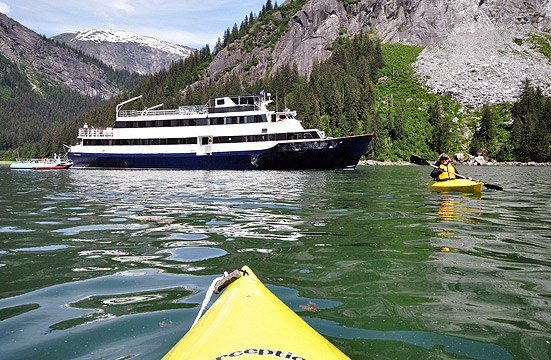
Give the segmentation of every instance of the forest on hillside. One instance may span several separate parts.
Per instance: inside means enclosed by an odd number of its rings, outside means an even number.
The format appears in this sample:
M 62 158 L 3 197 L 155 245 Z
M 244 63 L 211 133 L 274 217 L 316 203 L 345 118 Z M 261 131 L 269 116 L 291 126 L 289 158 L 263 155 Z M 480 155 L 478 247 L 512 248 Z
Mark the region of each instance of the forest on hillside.
M 38 78 L 39 85 L 35 90 L 28 80 L 27 76 L 18 66 L 0 54 L 0 150 L 19 149 L 28 152 L 36 152 L 38 143 L 42 138 L 43 134 L 61 125 L 63 119 L 70 119 L 79 114 L 88 111 L 101 104 L 101 100 L 84 96 L 65 88 L 49 84 L 45 78 Z
M 14 159 L 19 155 L 23 157 L 42 157 L 42 154 L 50 154 L 49 148 L 56 148 L 56 152 L 63 152 L 63 145 L 50 143 L 48 134 L 56 133 L 60 127 L 82 113 L 86 113 L 104 103 L 103 99 L 85 96 L 80 94 L 52 81 L 47 76 L 33 72 L 28 68 L 16 64 L 4 56 L 0 54 L 0 158 L 7 159 Z M 143 79 L 142 75 L 116 70 L 81 52 L 70 48 L 65 45 L 43 37 L 43 41 L 51 41 L 58 46 L 76 54 L 78 58 L 85 62 L 92 64 L 103 70 L 109 80 L 121 90 L 131 90 Z

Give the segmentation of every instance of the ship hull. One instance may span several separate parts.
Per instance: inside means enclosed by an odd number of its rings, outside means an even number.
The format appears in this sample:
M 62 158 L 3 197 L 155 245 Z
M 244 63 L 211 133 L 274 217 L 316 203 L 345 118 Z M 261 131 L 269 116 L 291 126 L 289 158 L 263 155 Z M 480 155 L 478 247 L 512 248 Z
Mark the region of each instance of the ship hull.
M 160 169 L 213 170 L 282 170 L 355 168 L 358 162 L 372 139 L 372 134 L 362 135 L 338 138 L 291 142 L 282 142 L 270 148 L 262 150 L 222 152 L 213 152 L 207 155 L 198 155 L 194 153 L 155 153 L 143 154 L 93 153 L 74 151 L 69 152 L 68 156 L 73 162 L 75 167 L 143 169 L 155 168 Z

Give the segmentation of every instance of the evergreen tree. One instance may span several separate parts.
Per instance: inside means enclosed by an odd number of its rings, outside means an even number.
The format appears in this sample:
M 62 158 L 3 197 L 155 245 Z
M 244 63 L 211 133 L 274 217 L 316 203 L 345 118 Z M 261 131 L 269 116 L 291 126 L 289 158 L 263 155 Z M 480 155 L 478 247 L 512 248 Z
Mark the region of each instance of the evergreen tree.
M 495 129 L 493 116 L 490 109 L 489 105 L 484 105 L 482 111 L 482 115 L 479 127 L 475 133 L 472 139 L 470 149 L 470 153 L 474 155 L 478 151 L 481 149 L 486 149 L 487 154 L 490 155 L 494 154 L 495 150 Z
M 383 132 L 382 123 L 379 111 L 375 111 L 372 116 L 371 123 L 371 128 L 374 135 L 373 136 L 370 146 L 370 151 L 371 159 L 376 159 L 383 153 L 385 146 L 384 134 Z
M 515 103 L 512 109 L 512 116 L 514 121 L 511 138 L 514 148 L 515 157 L 519 161 L 544 161 L 549 158 L 549 141 L 547 120 L 541 118 L 541 114 L 544 110 L 545 101 L 539 89 L 532 88 L 529 81 L 525 80 L 519 102 Z
M 433 127 L 431 148 L 438 153 L 443 153 L 447 151 L 449 146 L 449 134 L 450 126 L 448 121 L 443 117 L 440 102 L 437 100 L 435 104 L 429 107 L 429 121 Z

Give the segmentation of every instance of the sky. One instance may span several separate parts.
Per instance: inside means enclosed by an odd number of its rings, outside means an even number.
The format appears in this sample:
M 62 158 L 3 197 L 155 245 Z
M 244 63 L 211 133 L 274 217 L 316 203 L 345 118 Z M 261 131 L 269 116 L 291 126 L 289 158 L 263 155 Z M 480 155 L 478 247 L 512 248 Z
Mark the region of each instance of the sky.
M 102 29 L 123 30 L 199 49 L 208 44 L 212 49 L 218 38 L 222 38 L 225 30 L 241 23 L 252 12 L 257 16 L 267 0 L 73 0 L 0 0 L 0 12 L 39 34 L 51 37 L 62 33 L 93 29 Z

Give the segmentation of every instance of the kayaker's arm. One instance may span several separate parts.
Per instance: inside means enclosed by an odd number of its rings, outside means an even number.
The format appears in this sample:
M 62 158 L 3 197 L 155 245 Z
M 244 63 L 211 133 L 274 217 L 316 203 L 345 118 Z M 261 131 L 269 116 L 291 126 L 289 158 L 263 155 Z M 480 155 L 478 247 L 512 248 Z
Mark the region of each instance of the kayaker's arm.
M 430 176 L 436 180 L 441 175 L 443 171 L 442 170 L 438 168 L 434 168 L 430 174 Z

